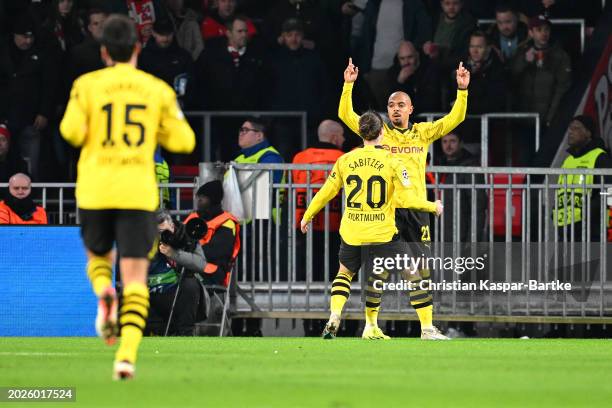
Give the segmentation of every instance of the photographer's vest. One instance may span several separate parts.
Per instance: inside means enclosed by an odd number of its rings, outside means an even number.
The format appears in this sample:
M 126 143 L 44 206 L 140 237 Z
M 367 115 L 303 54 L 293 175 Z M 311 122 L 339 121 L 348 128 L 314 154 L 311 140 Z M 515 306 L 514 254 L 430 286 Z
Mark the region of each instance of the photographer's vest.
M 274 153 L 280 156 L 280 154 L 273 146 L 269 146 L 265 148 L 258 151 L 254 154 L 248 157 L 242 154 L 233 160 L 237 163 L 252 164 L 258 164 L 260 159 L 267 153 L 270 152 Z M 277 214 L 276 206 L 273 206 L 272 211 L 272 217 L 275 223 L 280 215 L 280 206 Z M 279 205 L 284 201 L 284 197 L 285 189 L 280 189 L 279 192 Z M 285 174 L 283 170 L 281 184 L 286 182 Z M 250 223 L 250 219 L 245 221 L 246 224 Z
M 240 250 L 241 243 L 240 238 L 240 224 L 237 218 L 228 212 L 224 211 L 216 217 L 206 222 L 208 228 L 207 232 L 202 239 L 200 239 L 199 244 L 203 246 L 209 243 L 218 229 L 224 225 L 228 221 L 232 221 L 235 226 L 235 238 L 230 261 L 227 267 L 226 275 L 223 284 L 225 286 L 229 285 L 230 277 L 230 273 Z M 213 274 L 218 271 L 219 265 L 211 263 L 208 259 L 203 272 L 207 274 Z M 183 223 L 187 223 L 190 219 L 197 218 L 198 214 L 194 212 L 190 214 Z
M 558 189 L 556 193 L 556 203 L 558 210 L 553 210 L 554 221 L 556 226 L 560 227 L 583 221 L 583 204 L 585 203 L 586 195 L 591 195 L 591 189 L 579 187 L 571 188 L 572 187 Z M 596 161 L 600 154 L 605 153 L 604 149 L 596 148 L 578 157 L 569 155 L 562 164 L 562 168 L 569 169 L 594 169 Z M 559 185 L 570 185 L 593 184 L 594 179 L 594 175 L 560 175 L 558 182 Z M 574 203 L 572 212 L 572 192 Z

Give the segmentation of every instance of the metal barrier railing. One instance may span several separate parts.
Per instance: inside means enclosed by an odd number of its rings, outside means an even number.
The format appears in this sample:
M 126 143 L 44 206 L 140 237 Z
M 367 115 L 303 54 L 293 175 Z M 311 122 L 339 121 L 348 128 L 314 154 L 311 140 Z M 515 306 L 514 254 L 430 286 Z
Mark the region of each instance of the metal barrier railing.
M 514 112 L 510 113 L 491 113 L 475 115 L 466 115 L 467 119 L 481 119 L 481 142 L 480 146 L 481 150 L 481 164 L 484 168 L 489 165 L 489 129 L 490 119 L 534 119 L 535 148 L 534 152 L 539 151 L 541 133 L 540 118 L 538 113 L 520 112 Z M 422 113 L 417 116 L 425 119 L 430 122 L 447 114 L 438 112 L 434 113 L 427 113 Z M 432 143 L 429 150 L 432 164 L 434 161 L 434 148 Z
M 451 320 L 459 316 L 497 321 L 545 321 L 566 317 L 575 322 L 601 322 L 612 317 L 612 269 L 607 266 L 612 253 L 611 244 L 607 243 L 607 213 L 612 205 L 612 185 L 603 178 L 612 177 L 612 170 L 455 167 L 430 167 L 436 183 L 428 186 L 428 191 L 445 202 L 446 212 L 431 222 L 432 254 L 440 258 L 479 254 L 487 254 L 488 270 L 471 277 L 447 268 L 433 268 L 433 282 L 484 279 L 494 282 L 523 283 L 533 280 L 540 282 L 565 281 L 578 285 L 572 292 L 522 290 L 512 293 L 500 293 L 490 290 L 449 290 L 435 295 L 436 312 L 442 319 Z M 310 171 L 304 184 L 294 183 L 292 170 L 322 170 L 328 175 L 331 165 L 234 164 L 233 168 L 252 184 L 240 186 L 255 198 L 245 202 L 253 218 L 252 222 L 245 222 L 241 231 L 242 248 L 235 277 L 243 295 L 234 306 L 238 313 L 275 313 L 277 317 L 287 313 L 311 316 L 327 312 L 330 298 L 330 283 L 338 270 L 334 261 L 338 243 L 338 233 L 330 229 L 332 210 L 328 205 L 322 212 L 324 216 L 323 232 L 304 235 L 296 229 L 296 210 L 312 199 L 319 185 L 311 183 Z M 74 183 L 34 183 L 33 191 L 48 211 L 57 211 L 60 223 L 79 221 L 73 195 Z M 192 183 L 173 183 L 160 185 L 171 189 L 171 208 L 176 215 L 185 215 L 193 209 L 193 191 L 199 185 L 197 180 Z M 568 190 L 566 211 L 574 218 L 579 204 L 584 204 L 584 208 L 598 208 L 599 215 L 585 210 L 583 223 L 557 226 L 552 214 L 562 208 L 556 198 L 560 189 Z M 405 295 L 398 292 L 384 296 L 383 310 L 401 319 L 414 315 Z M 347 306 L 347 312 L 361 312 L 360 287 L 354 282 L 352 295 Z M 558 183 L 559 175 L 582 175 L 578 184 Z M 286 179 L 281 183 L 272 182 L 274 171 L 285 171 Z M 256 182 L 261 175 L 268 177 L 267 185 Z M 343 193 L 340 200 L 340 212 L 346 199 Z M 587 183 L 587 175 L 596 176 L 592 182 Z M 598 225 L 592 224 L 595 216 L 600 220 Z M 275 221 L 273 213 L 281 214 Z
M 201 117 L 202 121 L 203 137 L 201 156 L 205 162 L 211 162 L 211 119 L 214 117 L 245 117 L 249 116 L 278 118 L 283 117 L 292 117 L 300 119 L 300 129 L 301 145 L 302 149 L 306 148 L 307 142 L 307 113 L 303 111 L 189 111 L 184 114 L 187 118 Z M 237 136 L 238 129 L 235 131 Z
M 46 209 L 50 225 L 74 225 L 79 224 L 79 213 L 75 197 L 75 183 L 32 183 L 32 196 L 35 202 L 39 204 Z M 193 183 L 165 183 L 160 185 L 160 202 L 162 202 L 163 196 L 162 190 L 166 188 L 170 190 L 170 209 L 172 214 L 179 216 L 185 215 L 193 211 L 194 197 L 194 192 L 198 186 Z M 0 189 L 8 188 L 8 183 L 0 183 Z
M 612 275 L 607 268 L 608 257 L 612 255 L 610 244 L 606 243 L 607 227 L 604 222 L 610 201 L 606 195 L 611 187 L 602 180 L 587 184 L 584 176 L 580 184 L 556 184 L 560 175 L 576 174 L 612 177 L 612 170 L 585 170 L 502 168 L 430 167 L 437 183 L 427 188 L 434 194 L 440 196 L 451 211 L 432 221 L 433 255 L 441 257 L 480 253 L 489 255 L 490 268 L 478 277 L 493 282 L 524 283 L 534 280 L 538 282 L 567 281 L 573 283 L 576 289 L 567 293 L 526 289 L 511 294 L 476 290 L 449 290 L 437 295 L 436 313 L 446 319 L 455 316 L 472 316 L 497 321 L 501 316 L 508 319 L 543 321 L 543 317 L 553 320 L 560 316 L 571 317 L 575 321 L 590 319 L 608 319 L 612 317 Z M 335 275 L 337 265 L 329 264 L 335 249 L 333 237 L 339 233 L 329 230 L 330 208 L 325 208 L 325 230 L 315 238 L 311 232 L 304 237 L 297 229 L 295 217 L 299 194 L 304 194 L 309 202 L 319 185 L 294 183 L 291 170 L 322 170 L 328 173 L 332 166 L 320 165 L 256 165 L 234 164 L 235 171 L 264 174 L 271 180 L 274 171 L 285 171 L 286 182 L 272 184 L 265 192 L 269 200 L 262 200 L 252 184 L 252 199 L 246 203 L 254 214 L 263 209 L 268 215 L 245 224 L 241 235 L 243 246 L 237 273 L 237 282 L 258 308 L 253 316 L 283 317 L 289 312 L 302 316 L 317 316 L 327 311 L 330 295 L 329 284 Z M 585 194 L 584 203 L 588 209 L 594 201 L 599 201 L 600 230 L 591 232 L 590 218 L 595 215 L 587 212 L 579 230 L 572 224 L 557 228 L 552 216 L 560 207 L 554 196 L 563 188 L 572 191 L 568 212 L 574 214 L 577 189 L 602 191 L 600 196 Z M 383 309 L 399 317 L 413 314 L 406 297 L 397 292 L 384 297 Z M 452 270 L 443 269 L 432 274 L 435 282 L 456 282 L 459 276 Z M 355 282 L 352 287 L 355 294 L 347 305 L 347 312 L 358 312 L 362 307 L 358 300 L 360 289 Z M 253 311 L 252 305 L 239 301 L 235 309 L 241 313 Z M 275 222 L 272 217 L 273 210 L 286 212 L 279 222 Z M 585 264 L 588 266 L 588 279 L 583 277 Z M 486 203 L 481 213 L 478 201 Z M 451 236 L 445 236 L 445 230 L 451 231 Z
M 584 54 L 585 42 L 585 19 L 567 19 L 563 18 L 559 19 L 554 19 L 554 18 L 549 21 L 554 25 L 570 25 L 568 26 L 576 25 L 579 27 L 580 43 L 580 52 Z M 478 19 L 478 25 L 485 24 L 495 24 L 497 20 L 493 19 Z M 605 0 L 602 0 L 603 9 L 605 7 Z

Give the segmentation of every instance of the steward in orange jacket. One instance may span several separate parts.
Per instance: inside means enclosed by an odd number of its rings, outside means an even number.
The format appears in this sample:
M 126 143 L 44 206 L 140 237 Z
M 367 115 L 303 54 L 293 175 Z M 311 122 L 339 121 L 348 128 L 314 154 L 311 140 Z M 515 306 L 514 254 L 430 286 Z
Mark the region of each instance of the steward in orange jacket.
M 0 224 L 11 224 L 15 225 L 30 224 L 47 224 L 47 215 L 44 208 L 35 204 L 31 198 L 31 181 L 29 177 L 22 173 L 18 173 L 9 178 L 9 193 L 4 201 L 0 201 Z

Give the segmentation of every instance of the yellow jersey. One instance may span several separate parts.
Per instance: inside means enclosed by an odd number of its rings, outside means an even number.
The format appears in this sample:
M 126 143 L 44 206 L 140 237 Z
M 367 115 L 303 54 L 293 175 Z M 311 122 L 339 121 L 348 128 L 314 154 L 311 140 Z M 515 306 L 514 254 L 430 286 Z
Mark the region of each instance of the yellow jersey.
M 339 232 L 343 240 L 350 245 L 362 245 L 389 242 L 397 232 L 395 221 L 395 206 L 392 205 L 392 196 L 405 207 L 415 208 L 424 211 L 435 211 L 435 204 L 403 192 L 408 192 L 410 184 L 408 173 L 401 161 L 395 158 L 386 150 L 380 146 L 366 145 L 343 155 L 338 158 L 323 186 L 313 198 L 304 215 L 304 221 L 310 221 L 344 186 L 345 192 L 345 206 L 341 221 Z
M 381 145 L 401 160 L 406 167 L 413 186 L 414 192 L 418 198 L 425 199 L 426 195 L 426 181 L 425 177 L 427 154 L 431 143 L 450 132 L 465 119 L 468 90 L 458 90 L 456 100 L 449 114 L 433 122 L 414 123 L 407 129 L 396 128 L 385 123 L 383 137 Z M 359 115 L 354 112 L 352 102 L 352 94 L 353 84 L 345 81 L 340 101 L 338 114 L 341 120 L 354 132 L 359 136 Z M 397 208 L 404 208 L 398 203 Z
M 158 206 L 159 196 L 155 170 L 154 153 L 158 143 L 169 151 L 177 153 L 191 153 L 195 146 L 195 137 L 179 106 L 173 89 L 159 79 L 123 62 L 114 66 L 88 73 L 75 80 L 66 111 L 60 125 L 61 134 L 71 145 L 82 148 L 78 165 L 76 196 L 78 207 L 85 209 L 132 209 L 154 211 Z

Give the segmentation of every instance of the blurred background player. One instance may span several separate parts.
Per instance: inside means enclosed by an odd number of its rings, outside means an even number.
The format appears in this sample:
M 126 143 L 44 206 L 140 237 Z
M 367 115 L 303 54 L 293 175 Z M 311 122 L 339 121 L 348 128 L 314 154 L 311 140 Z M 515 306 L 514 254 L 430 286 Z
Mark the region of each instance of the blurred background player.
M 88 257 L 87 272 L 99 301 L 96 327 L 100 336 L 109 344 L 114 344 L 121 323 L 121 342 L 115 356 L 114 379 L 133 378 L 137 353 L 148 314 L 149 296 L 146 281 L 149 260 L 155 252 L 157 232 L 155 213 L 159 202 L 154 163 L 154 153 L 158 142 L 167 150 L 178 153 L 190 153 L 195 146 L 195 137 L 178 105 L 174 91 L 164 82 L 136 69 L 137 58 L 141 48 L 134 23 L 127 17 L 116 15 L 110 17 L 105 23 L 101 40 L 101 54 L 107 68 L 81 76 L 73 84 L 69 103 L 60 127 L 62 135 L 73 146 L 82 148 L 78 166 L 76 196 L 81 217 L 82 235 Z M 117 322 L 117 297 L 111 278 L 115 253 L 112 247 L 116 241 L 120 259 L 121 279 L 123 284 L 122 303 L 119 322 Z
M 416 198 L 424 200 L 426 196 L 425 173 L 426 161 L 429 145 L 452 130 L 464 120 L 467 106 L 467 89 L 470 79 L 470 73 L 460 63 L 456 73 L 458 89 L 455 103 L 449 114 L 434 122 L 410 123 L 409 118 L 413 111 L 412 101 L 405 92 L 393 92 L 388 99 L 387 110 L 391 125 L 384 124 L 382 146 L 402 160 L 407 169 L 413 185 Z M 409 243 L 413 256 L 430 257 L 430 244 L 431 240 L 429 216 L 426 212 L 407 209 L 397 202 L 396 219 L 398 228 L 403 238 Z M 431 294 L 426 290 L 415 290 L 410 293 L 410 302 L 417 312 L 421 326 L 421 339 L 446 339 L 433 324 L 433 304 Z M 344 74 L 344 85 L 339 107 L 339 118 L 354 132 L 359 134 L 359 115 L 353 111 L 352 96 L 353 85 L 358 76 L 358 69 L 350 59 Z M 414 284 L 418 286 L 421 280 L 430 279 L 430 271 L 426 268 L 411 276 Z
M 405 206 L 414 207 L 437 213 L 441 213 L 441 204 L 429 202 L 404 193 L 410 185 L 408 174 L 401 161 L 394 158 L 379 145 L 383 134 L 383 120 L 374 112 L 370 111 L 361 116 L 358 121 L 360 135 L 364 140 L 364 147 L 357 149 L 338 158 L 324 185 L 315 196 L 304 214 L 301 224 L 301 230 L 305 233 L 309 230 L 308 225 L 317 213 L 344 188 L 347 194 L 346 205 L 340 227 L 341 243 L 339 253 L 340 266 L 337 276 L 332 285 L 330 319 L 324 330 L 323 337 L 329 339 L 334 338 L 338 330 L 343 307 L 349 296 L 351 279 L 371 257 L 394 258 L 396 254 L 403 254 L 407 252 L 407 245 L 399 236 L 395 221 L 395 211 L 392 203 L 394 197 Z M 365 324 L 362 339 L 389 339 L 378 326 L 377 321 L 383 291 L 374 287 L 375 275 L 369 275 L 366 293 Z M 388 277 L 389 271 L 385 271 L 377 277 L 384 282 Z M 364 249 L 369 254 L 367 259 L 363 259 Z

